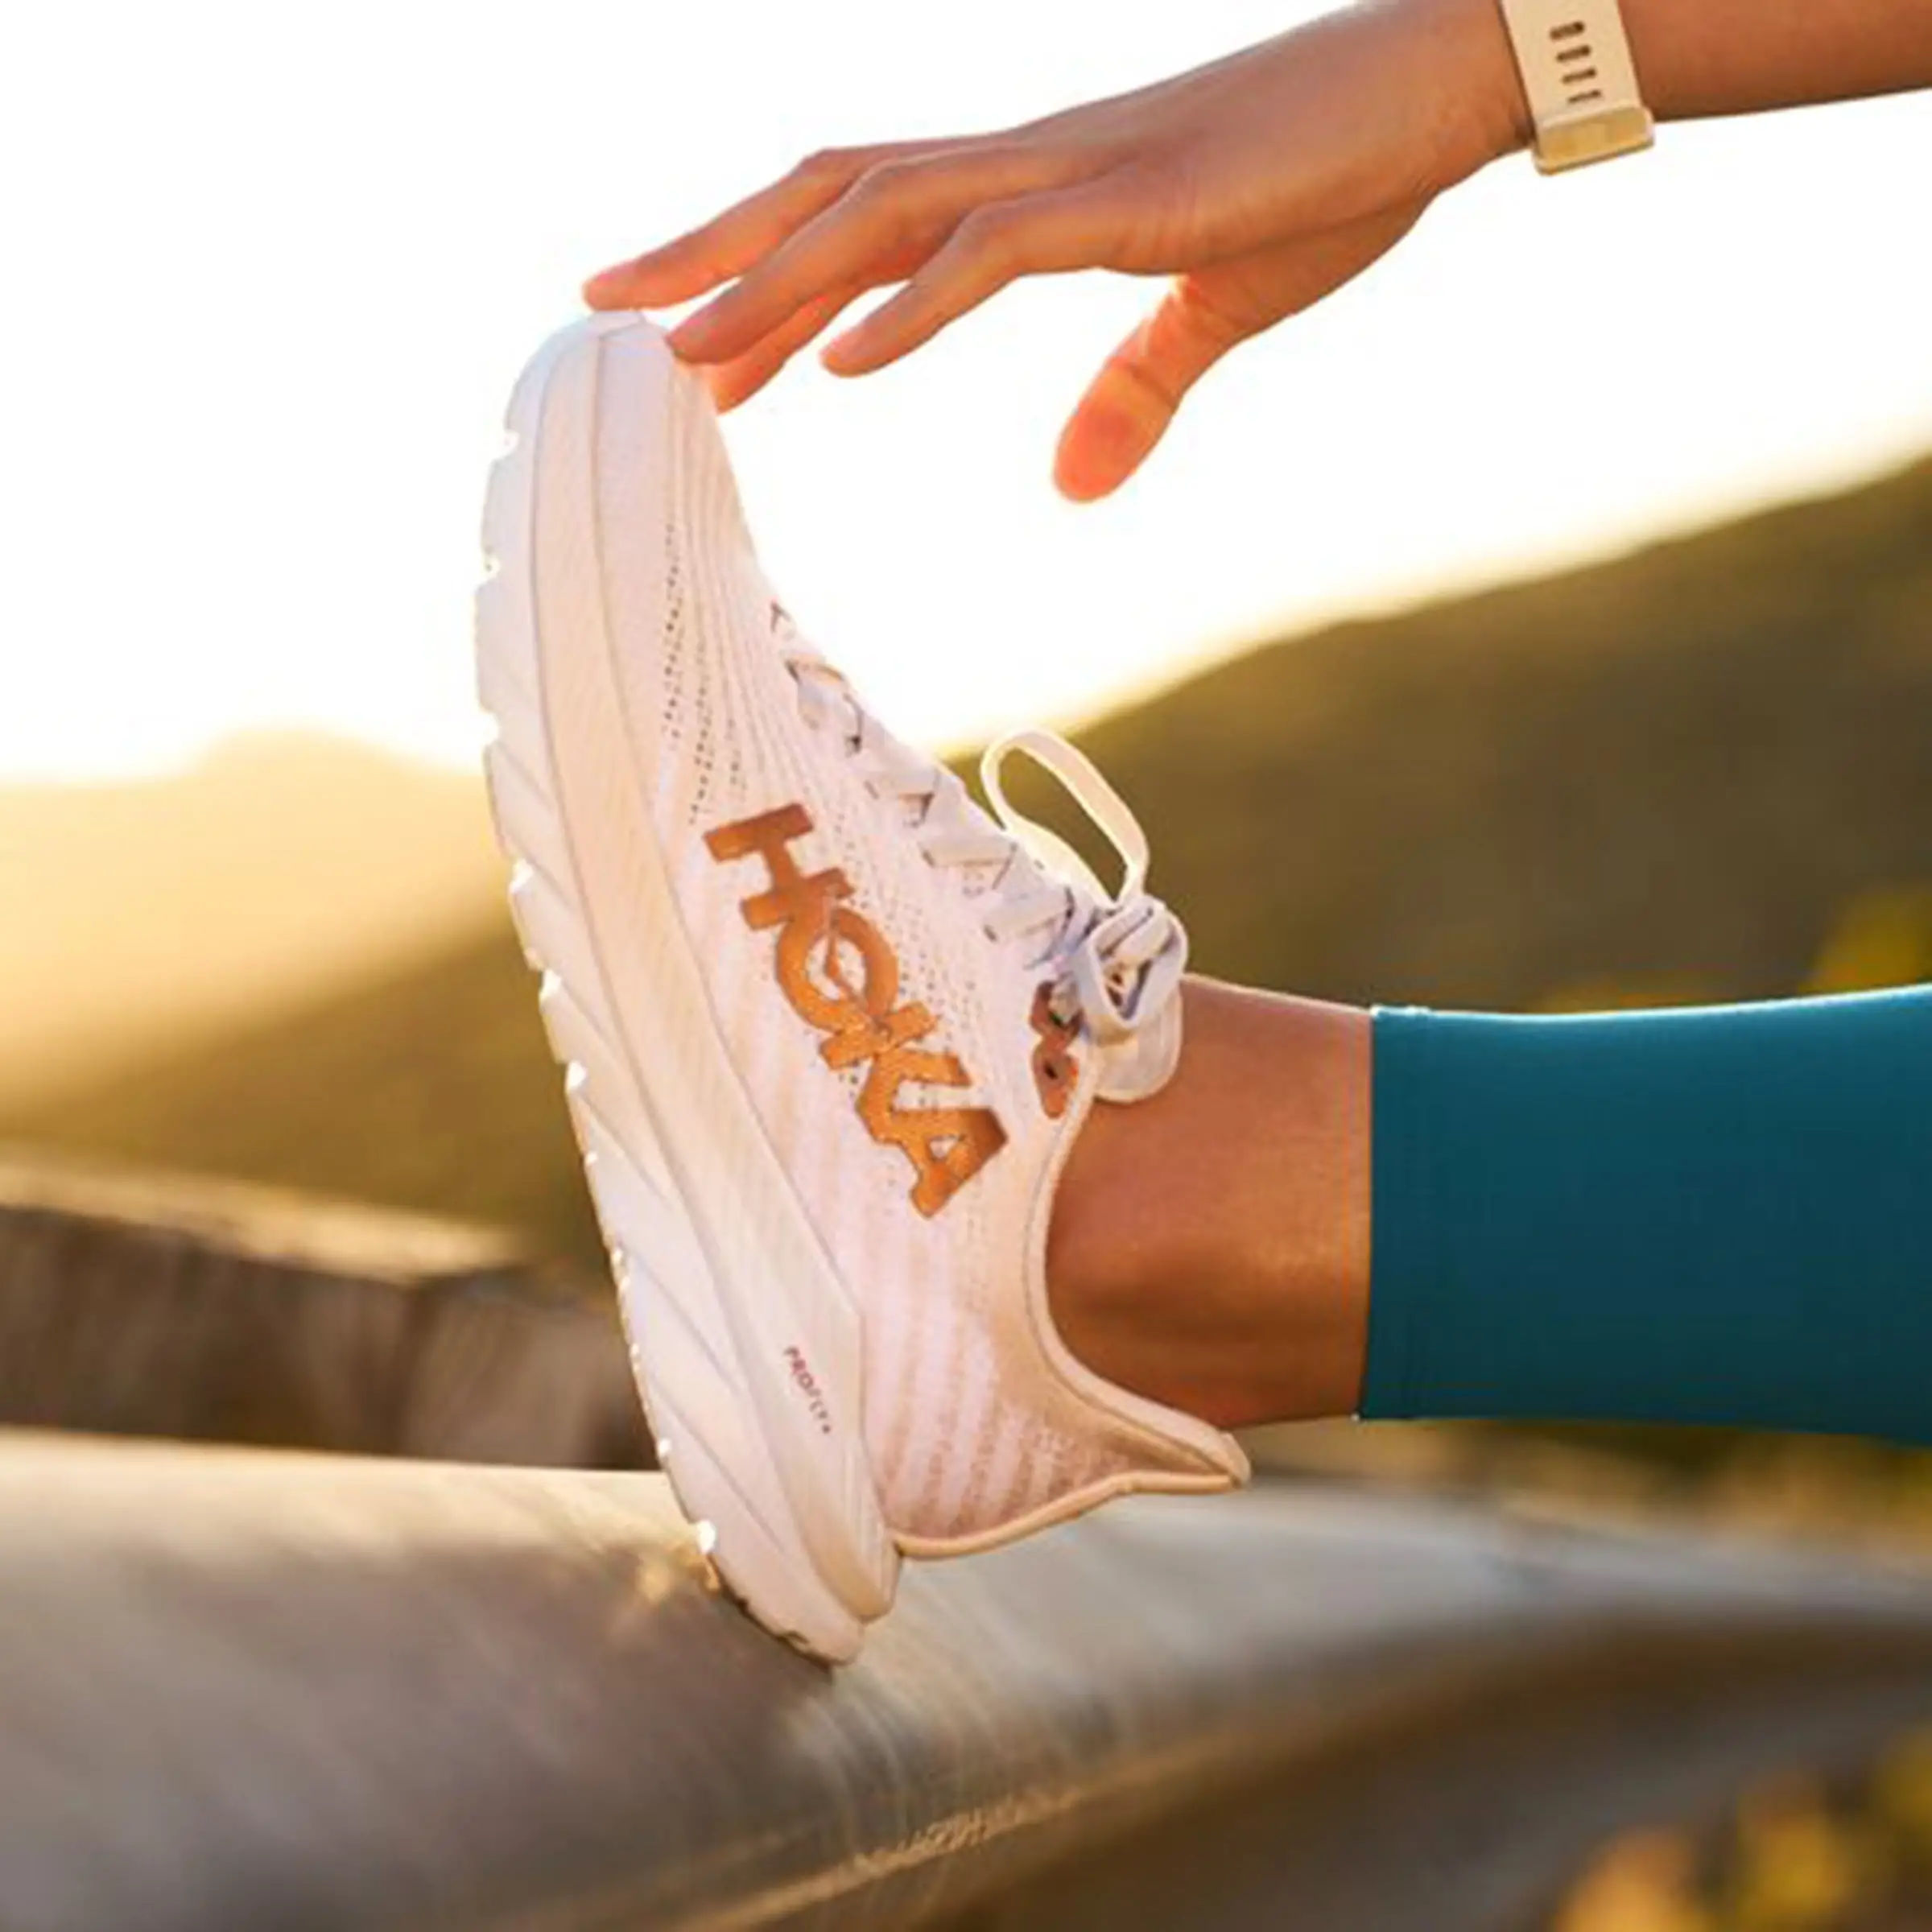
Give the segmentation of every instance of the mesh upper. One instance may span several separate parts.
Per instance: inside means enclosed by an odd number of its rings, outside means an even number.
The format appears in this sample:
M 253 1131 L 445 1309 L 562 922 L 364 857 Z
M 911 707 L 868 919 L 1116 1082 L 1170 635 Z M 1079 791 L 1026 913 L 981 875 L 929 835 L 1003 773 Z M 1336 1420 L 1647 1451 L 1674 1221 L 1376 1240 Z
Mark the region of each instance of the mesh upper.
M 663 539 L 663 627 L 657 650 L 625 657 L 626 710 L 657 733 L 652 809 L 680 910 L 743 1085 L 839 1274 L 863 1312 L 865 1437 L 887 1519 L 899 1534 L 937 1542 L 976 1538 L 1137 1467 L 1198 1467 L 1199 1461 L 1071 1387 L 1051 1360 L 1025 1311 L 1043 1268 L 1044 1183 L 1059 1135 L 1073 1130 L 1084 1108 L 1049 1121 L 1032 1079 L 1030 1008 L 1038 980 L 1021 946 L 989 943 L 981 927 L 986 873 L 932 865 L 906 831 L 902 805 L 870 793 L 834 729 L 807 724 L 774 630 L 773 596 L 757 565 L 708 401 L 692 380 L 676 378 L 663 457 L 670 485 Z M 803 871 L 841 869 L 855 889 L 848 904 L 881 933 L 898 960 L 900 1002 L 921 1001 L 939 1018 L 923 1047 L 956 1054 L 975 1080 L 971 1089 L 901 1088 L 899 1108 L 985 1104 L 998 1116 L 1006 1143 L 929 1219 L 910 1199 L 914 1170 L 901 1150 L 874 1141 L 856 1108 L 865 1066 L 835 1071 L 821 1055 L 825 1037 L 795 1009 L 778 981 L 774 931 L 750 928 L 741 902 L 770 883 L 762 858 L 719 862 L 704 842 L 714 828 L 794 802 L 806 807 L 814 829 L 791 848 Z

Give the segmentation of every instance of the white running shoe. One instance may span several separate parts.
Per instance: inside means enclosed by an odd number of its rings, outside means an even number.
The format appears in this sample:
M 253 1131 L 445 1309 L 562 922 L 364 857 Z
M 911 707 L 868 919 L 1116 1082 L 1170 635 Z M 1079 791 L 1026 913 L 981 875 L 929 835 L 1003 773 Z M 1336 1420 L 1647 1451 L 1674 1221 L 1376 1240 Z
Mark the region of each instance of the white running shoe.
M 1213 1427 L 1105 1382 L 1071 1356 L 1051 1322 L 1043 1268 L 1050 1214 L 1063 1159 L 1096 1098 L 1130 1102 L 1164 1084 L 1179 1048 L 1183 929 L 1144 889 L 1146 845 L 1129 812 L 1079 753 L 1044 733 L 1022 733 L 988 754 L 997 824 L 945 769 L 893 740 L 791 626 L 756 564 L 708 395 L 644 319 L 622 314 L 581 320 L 543 347 L 517 387 L 485 518 L 492 574 L 477 605 L 481 694 L 498 727 L 487 766 L 518 927 L 534 962 L 663 1464 L 724 1582 L 766 1627 L 825 1659 L 845 1660 L 893 1599 L 899 1559 L 973 1551 L 1060 1521 L 1131 1489 L 1223 1489 L 1248 1472 L 1240 1447 Z M 1005 807 L 1000 762 L 1017 748 L 1052 769 L 1121 849 L 1126 882 L 1109 897 L 1068 848 Z

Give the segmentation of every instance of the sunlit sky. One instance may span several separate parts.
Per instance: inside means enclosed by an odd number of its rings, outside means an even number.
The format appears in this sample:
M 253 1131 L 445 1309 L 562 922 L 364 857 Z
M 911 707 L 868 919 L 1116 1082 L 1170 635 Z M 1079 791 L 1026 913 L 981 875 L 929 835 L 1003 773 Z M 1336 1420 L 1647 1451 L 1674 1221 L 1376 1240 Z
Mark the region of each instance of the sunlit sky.
M 7 186 L 0 473 L 7 585 L 0 778 L 109 774 L 174 766 L 237 729 L 317 727 L 457 761 L 477 745 L 467 638 L 478 499 L 504 394 L 527 349 L 574 309 L 581 274 L 703 216 L 819 145 L 995 126 L 1208 59 L 1314 10 L 1273 2 L 1123 9 L 1111 0 L 975 0 L 970 7 L 683 4 L 213 6 L 35 6 L 10 23 L 0 159 Z M 1519 158 L 1451 196 L 1393 259 L 1316 312 L 1240 351 L 1199 390 L 1147 473 L 1109 504 L 1065 506 L 1047 481 L 1058 425 L 1098 359 L 1158 293 L 1153 284 L 1083 276 L 1015 291 L 896 370 L 853 385 L 803 364 L 732 423 L 733 447 L 767 560 L 802 621 L 907 735 L 950 742 L 1034 715 L 1063 719 L 1280 627 L 1600 551 L 1772 497 L 1835 485 L 1932 445 L 1932 258 L 1922 229 L 1932 163 L 1932 94 L 1665 131 L 1654 155 L 1550 182 Z

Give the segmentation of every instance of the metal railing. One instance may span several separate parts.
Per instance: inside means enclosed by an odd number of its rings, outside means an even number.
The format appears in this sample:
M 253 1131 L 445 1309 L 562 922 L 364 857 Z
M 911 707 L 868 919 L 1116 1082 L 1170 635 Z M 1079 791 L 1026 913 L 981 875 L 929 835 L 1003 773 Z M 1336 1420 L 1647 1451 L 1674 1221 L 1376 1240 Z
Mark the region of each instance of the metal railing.
M 563 1277 L 535 1265 L 518 1244 L 492 1231 L 217 1180 L 134 1175 L 0 1149 L 0 1422 L 358 1452 L 565 1466 L 643 1466 L 650 1456 L 613 1307 Z
M 1604 1833 L 1715 1806 L 1769 1768 L 1852 1759 L 1932 1711 L 1932 1591 L 1922 1578 L 1826 1555 L 1528 1525 L 1468 1507 L 1284 1483 L 1241 1497 L 1137 1502 L 990 1556 L 908 1570 L 900 1604 L 852 1668 L 830 1674 L 764 1638 L 720 1596 L 657 1476 L 122 1441 L 0 1431 L 0 1926 L 23 1929 L 912 1926 L 1494 1929 L 1525 1925 Z

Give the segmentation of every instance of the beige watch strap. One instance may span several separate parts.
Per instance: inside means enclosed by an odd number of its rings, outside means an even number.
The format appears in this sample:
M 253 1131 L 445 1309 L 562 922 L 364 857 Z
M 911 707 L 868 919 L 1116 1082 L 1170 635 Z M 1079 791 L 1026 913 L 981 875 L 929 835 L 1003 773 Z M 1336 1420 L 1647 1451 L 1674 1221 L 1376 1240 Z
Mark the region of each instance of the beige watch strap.
M 1653 138 L 1652 118 L 1642 101 L 1617 0 L 1498 0 L 1526 94 L 1534 128 L 1534 155 L 1539 171 L 1550 173 L 1648 147 Z

